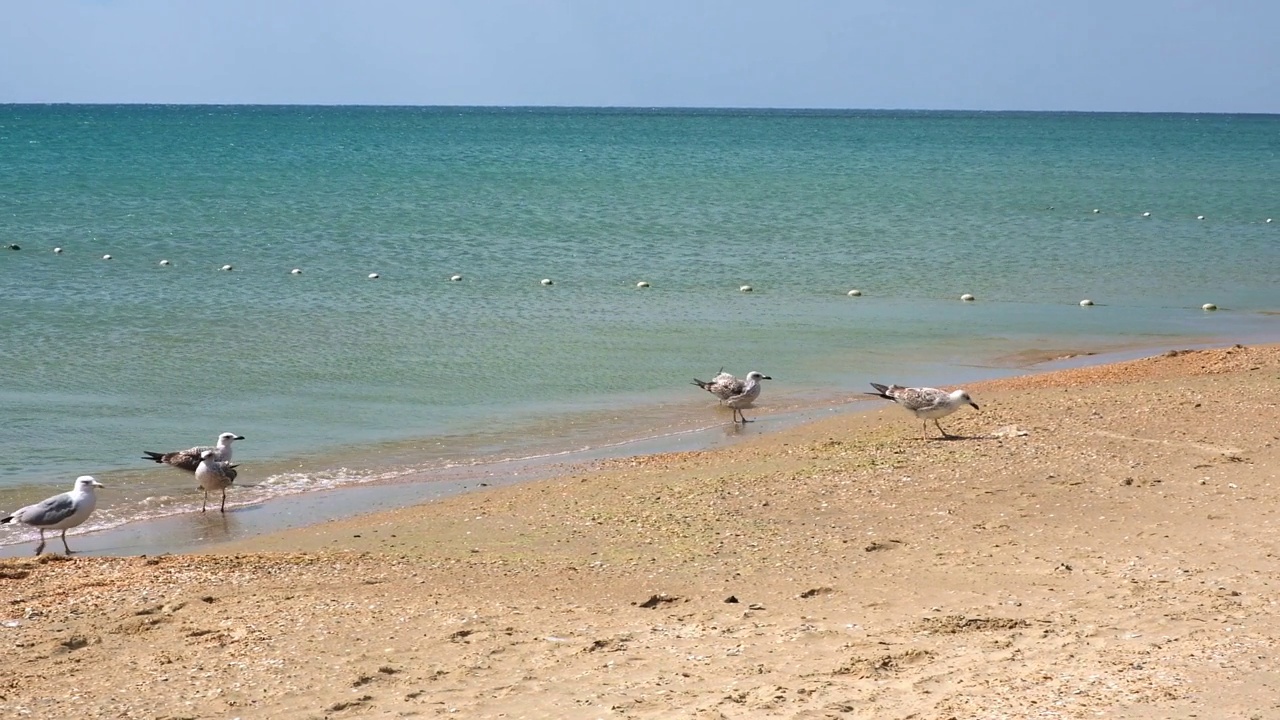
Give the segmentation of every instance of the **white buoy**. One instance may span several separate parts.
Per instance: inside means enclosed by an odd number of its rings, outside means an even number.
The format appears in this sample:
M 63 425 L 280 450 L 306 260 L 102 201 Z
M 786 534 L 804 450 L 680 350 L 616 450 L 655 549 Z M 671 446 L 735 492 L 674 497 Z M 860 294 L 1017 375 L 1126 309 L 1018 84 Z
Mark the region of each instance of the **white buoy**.
M 377 279 L 380 277 L 378 273 L 370 273 L 368 276 L 369 279 Z
M 541 285 L 546 286 L 550 286 L 554 284 L 552 280 L 548 278 L 545 278 L 540 281 Z
M 162 259 L 158 264 L 161 266 L 168 266 L 170 265 L 170 261 L 166 259 Z
M 233 266 L 229 264 L 225 264 L 219 268 L 223 271 L 231 271 L 233 270 Z
M 1265 223 L 1272 223 L 1272 218 L 1266 218 Z
M 639 281 L 636 285 L 637 288 L 650 288 L 650 283 L 646 281 Z
M 743 285 L 739 288 L 741 292 L 748 293 L 753 292 L 752 286 L 748 285 Z
M 848 291 L 847 295 L 850 297 L 860 297 L 862 294 L 860 290 L 856 289 L 853 289 Z
M 1090 299 L 1082 299 L 1078 304 L 1082 307 L 1086 307 L 1093 306 L 1094 302 Z
M 1196 219 L 1199 220 L 1204 220 L 1206 216 L 1202 215 L 1197 215 Z
M 295 268 L 290 271 L 291 274 L 295 275 L 299 275 L 303 273 L 303 271 L 299 268 Z
M 1094 214 L 1100 214 L 1100 209 L 1095 208 L 1092 212 Z
M 969 293 L 965 293 L 959 298 L 963 301 L 967 302 L 971 302 L 975 300 L 975 296 Z
M 463 276 L 459 274 L 453 274 L 449 279 L 453 282 L 459 282 L 463 280 Z
M 1206 303 L 1202 306 L 1202 310 L 1207 311 L 1214 311 L 1218 309 L 1216 305 L 1212 303 Z
M 1151 215 L 1152 214 L 1148 211 L 1142 214 L 1142 217 L 1147 218 L 1149 218 Z
M 53 249 L 53 253 L 57 254 L 61 254 L 64 250 L 60 247 L 56 247 L 54 248 Z
M 111 260 L 112 256 L 110 254 L 106 254 L 101 258 L 104 260 Z

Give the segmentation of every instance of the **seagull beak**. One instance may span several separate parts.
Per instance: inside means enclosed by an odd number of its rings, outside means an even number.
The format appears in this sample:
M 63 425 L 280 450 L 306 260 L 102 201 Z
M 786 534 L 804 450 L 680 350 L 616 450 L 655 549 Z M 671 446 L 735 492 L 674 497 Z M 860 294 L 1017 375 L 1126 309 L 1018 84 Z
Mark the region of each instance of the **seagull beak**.
M 975 403 L 971 401 L 968 403 L 976 410 L 980 410 L 979 406 Z
M 237 435 L 234 439 L 237 440 L 243 440 L 245 439 L 244 436 Z
M 99 482 L 95 481 L 91 484 L 95 487 L 101 488 L 105 488 L 107 486 Z
M 765 375 L 762 379 L 767 379 L 771 380 L 774 379 L 770 376 Z

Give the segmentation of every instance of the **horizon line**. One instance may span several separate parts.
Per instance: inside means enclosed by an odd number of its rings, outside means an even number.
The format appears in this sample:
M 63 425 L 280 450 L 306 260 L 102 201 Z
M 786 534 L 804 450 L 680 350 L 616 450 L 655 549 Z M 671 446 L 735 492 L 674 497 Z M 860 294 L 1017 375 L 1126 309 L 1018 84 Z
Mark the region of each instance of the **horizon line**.
M 792 106 L 674 105 L 590 105 L 450 104 L 360 103 L 296 102 L 145 102 L 132 101 L 120 102 L 94 101 L 0 101 L 0 107 L 25 106 L 70 106 L 191 107 L 334 108 L 445 109 L 520 110 L 601 110 L 657 112 L 671 111 L 782 112 L 861 112 L 890 113 L 894 112 L 1000 114 L 1093 114 L 1136 115 L 1246 115 L 1269 116 L 1280 115 L 1280 112 L 1248 111 L 1133 110 L 1019 109 L 889 107 Z

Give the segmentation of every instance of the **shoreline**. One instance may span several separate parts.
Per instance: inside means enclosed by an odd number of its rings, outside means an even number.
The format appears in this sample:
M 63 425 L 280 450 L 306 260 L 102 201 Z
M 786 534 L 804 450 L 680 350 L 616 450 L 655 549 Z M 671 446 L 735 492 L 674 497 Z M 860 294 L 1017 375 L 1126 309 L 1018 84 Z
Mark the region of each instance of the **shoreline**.
M 1280 409 L 1272 400 L 1280 365 L 1280 345 L 1163 352 L 1131 361 L 1012 376 L 973 387 L 983 408 L 943 419 L 954 440 L 921 439 L 919 422 L 889 404 L 871 413 L 841 413 L 724 448 L 619 458 L 562 474 L 220 545 L 206 553 L 144 557 L 30 557 L 0 560 L 0 582 L 13 600 L 0 608 L 0 631 L 14 648 L 0 662 L 7 679 L 0 710 L 40 717 L 435 717 L 663 720 L 673 716 L 722 720 L 847 717 L 1225 718 L 1271 717 L 1280 671 L 1280 593 L 1274 586 L 1276 508 L 1280 500 Z
M 256 537 L 327 523 L 345 517 L 407 507 L 489 487 L 498 487 L 587 471 L 598 463 L 675 452 L 713 450 L 784 431 L 837 415 L 874 412 L 885 404 L 854 392 L 823 404 L 813 404 L 800 409 L 782 409 L 756 416 L 749 428 L 722 424 L 690 428 L 664 434 L 557 453 L 402 473 L 394 479 L 348 484 L 311 491 L 301 491 L 233 505 L 217 519 L 207 513 L 177 512 L 120 523 L 106 528 L 70 534 L 78 552 L 88 556 L 124 556 L 217 551 L 218 545 L 248 541 Z M 943 383 L 941 387 L 968 386 L 977 388 L 994 381 L 1081 367 L 1106 365 L 1177 349 L 1205 349 L 1220 346 L 1221 341 L 1202 338 L 1203 342 L 1151 346 L 1135 344 L 1107 349 L 1029 349 L 1002 357 L 1034 360 L 1033 364 L 957 366 L 958 370 L 981 368 L 988 378 L 968 383 Z M 0 546 L 0 557 L 22 557 L 29 539 L 11 540 L 7 536 Z

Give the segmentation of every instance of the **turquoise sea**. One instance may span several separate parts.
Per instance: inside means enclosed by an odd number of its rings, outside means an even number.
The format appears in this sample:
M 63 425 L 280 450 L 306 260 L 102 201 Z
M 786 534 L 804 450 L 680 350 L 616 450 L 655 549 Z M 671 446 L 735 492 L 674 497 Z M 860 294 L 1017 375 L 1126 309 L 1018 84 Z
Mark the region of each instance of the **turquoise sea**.
M 502 459 L 561 455 L 586 448 L 605 455 L 727 423 L 730 415 L 690 379 L 757 369 L 773 375 L 751 417 L 843 405 L 875 381 L 942 385 L 1013 372 L 1030 351 L 1078 351 L 1280 339 L 1280 117 L 1247 115 L 593 109 L 0 105 L 0 249 L 0 303 L 0 510 L 41 499 L 88 472 L 110 486 L 88 528 L 190 512 L 201 500 L 189 475 L 140 460 L 142 452 L 209 444 L 223 430 L 247 436 L 235 449 L 243 483 L 229 497 L 239 507 L 280 496 L 476 467 L 500 476 Z M 5 529 L 0 544 L 29 537 Z

